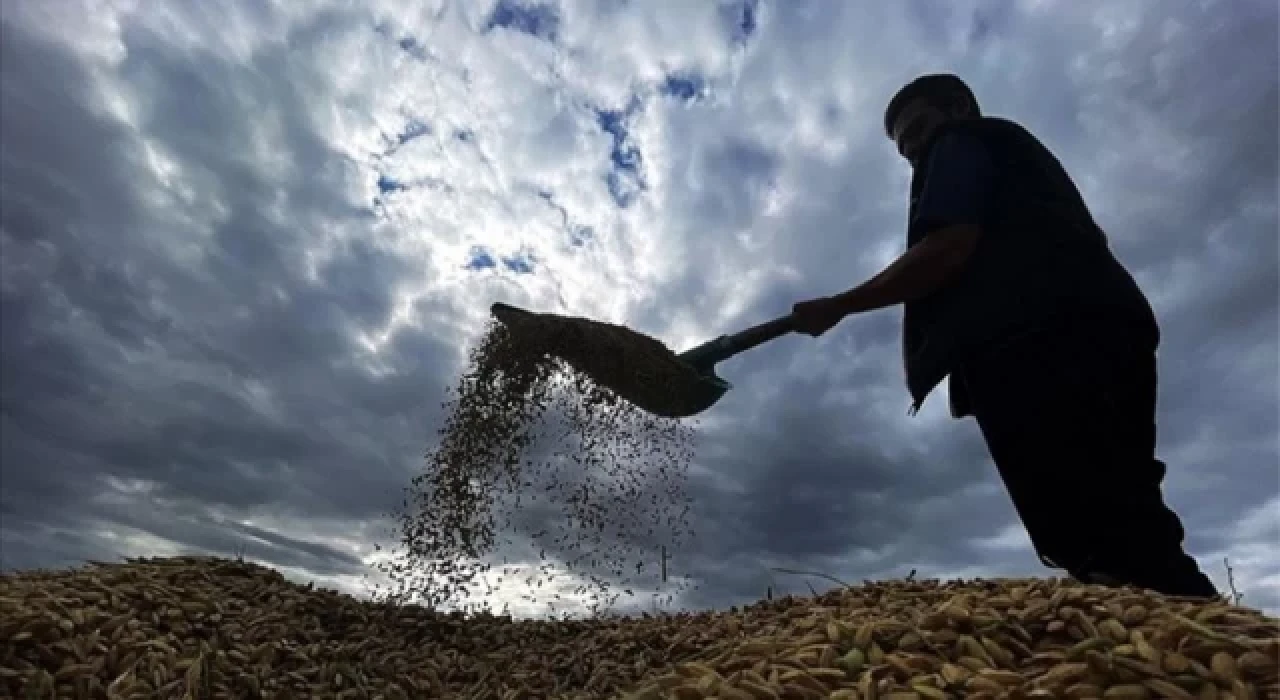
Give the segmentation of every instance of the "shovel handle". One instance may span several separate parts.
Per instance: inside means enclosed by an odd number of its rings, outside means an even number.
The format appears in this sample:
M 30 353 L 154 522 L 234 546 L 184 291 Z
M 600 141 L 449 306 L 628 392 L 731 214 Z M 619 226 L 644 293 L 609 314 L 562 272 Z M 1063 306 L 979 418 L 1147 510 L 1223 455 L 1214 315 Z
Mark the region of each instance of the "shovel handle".
M 701 370 L 708 373 L 715 364 L 767 342 L 782 336 L 795 330 L 791 314 L 752 327 L 732 335 L 721 336 L 682 354 L 680 358 Z
M 732 354 L 741 353 L 794 331 L 793 317 L 789 314 L 757 325 L 729 336 L 727 344 L 731 347 Z

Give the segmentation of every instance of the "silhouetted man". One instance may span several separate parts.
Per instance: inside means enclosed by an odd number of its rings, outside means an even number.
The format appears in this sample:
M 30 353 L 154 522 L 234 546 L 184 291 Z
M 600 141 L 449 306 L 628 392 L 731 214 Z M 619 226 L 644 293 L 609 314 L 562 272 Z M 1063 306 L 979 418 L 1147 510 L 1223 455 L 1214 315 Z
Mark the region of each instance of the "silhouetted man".
M 1042 561 L 1083 581 L 1134 585 L 1172 595 L 1215 597 L 1218 592 L 1183 548 L 1184 530 L 1178 517 L 1165 505 L 1161 491 L 1166 466 L 1155 457 L 1156 350 L 1161 336 L 1153 310 L 1130 274 L 1112 254 L 1105 235 L 1057 159 L 1028 131 L 1009 120 L 982 116 L 973 92 L 955 75 L 927 75 L 908 84 L 891 99 L 885 114 L 885 130 L 913 169 L 906 253 L 870 280 L 839 295 L 798 303 L 792 310 L 800 331 L 818 337 L 848 315 L 904 303 L 903 344 L 905 371 L 914 414 L 931 391 L 948 376 L 953 417 L 974 416 L 1019 515 Z

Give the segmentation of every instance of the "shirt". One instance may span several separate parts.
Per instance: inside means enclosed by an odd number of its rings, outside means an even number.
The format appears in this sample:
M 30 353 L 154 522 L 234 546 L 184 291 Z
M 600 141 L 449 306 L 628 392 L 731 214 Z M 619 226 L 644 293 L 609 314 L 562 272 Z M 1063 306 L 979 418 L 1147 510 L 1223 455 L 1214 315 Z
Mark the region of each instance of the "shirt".
M 949 225 L 972 224 L 982 228 L 975 249 L 956 279 L 926 297 L 904 304 L 903 355 L 913 414 L 936 385 L 952 375 L 953 414 L 964 415 L 966 408 L 955 404 L 959 392 L 954 372 L 965 362 L 1026 334 L 1067 322 L 1093 324 L 1106 322 L 1117 342 L 1155 345 L 1160 337 L 1153 310 L 1131 276 L 1113 256 L 1106 238 L 1068 174 L 1047 148 L 1021 126 L 1001 118 L 985 117 L 948 122 L 935 135 L 922 167 L 913 174 L 907 236 L 908 248 L 922 241 L 930 232 Z
M 909 226 L 921 238 L 930 231 L 947 226 L 967 224 L 981 226 L 987 225 L 996 183 L 996 167 L 991 154 L 985 144 L 972 132 L 952 131 L 940 136 L 928 154 L 922 192 L 917 199 Z

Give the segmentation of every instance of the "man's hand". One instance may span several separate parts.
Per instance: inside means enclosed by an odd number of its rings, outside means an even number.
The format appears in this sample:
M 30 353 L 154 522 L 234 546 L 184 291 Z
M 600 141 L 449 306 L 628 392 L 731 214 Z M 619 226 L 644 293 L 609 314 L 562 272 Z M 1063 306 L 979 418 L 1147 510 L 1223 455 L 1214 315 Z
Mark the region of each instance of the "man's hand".
M 840 322 L 847 314 L 843 304 L 833 297 L 822 297 L 798 303 L 793 306 L 792 315 L 794 325 L 797 331 L 813 337 L 817 337 L 822 335 Z

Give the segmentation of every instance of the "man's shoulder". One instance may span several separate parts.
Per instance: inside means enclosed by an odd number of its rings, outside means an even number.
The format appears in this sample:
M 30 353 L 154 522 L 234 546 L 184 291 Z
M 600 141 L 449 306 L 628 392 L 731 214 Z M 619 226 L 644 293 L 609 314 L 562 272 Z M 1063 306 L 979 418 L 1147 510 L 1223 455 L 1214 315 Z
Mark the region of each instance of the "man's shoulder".
M 995 116 L 984 116 L 970 119 L 957 120 L 947 125 L 947 133 L 960 134 L 978 138 L 989 143 L 1011 143 L 1017 145 L 1044 148 L 1042 142 L 1027 128 L 1020 123 L 1010 118 Z
M 1021 170 L 1029 167 L 1031 172 L 1042 172 L 1047 168 L 1051 170 L 1061 170 L 1061 163 L 1051 149 L 1029 129 L 1013 119 L 996 116 L 985 116 L 971 119 L 958 120 L 947 125 L 944 133 L 939 136 L 939 141 L 965 142 L 960 151 L 980 151 L 995 161 L 1002 170 Z

